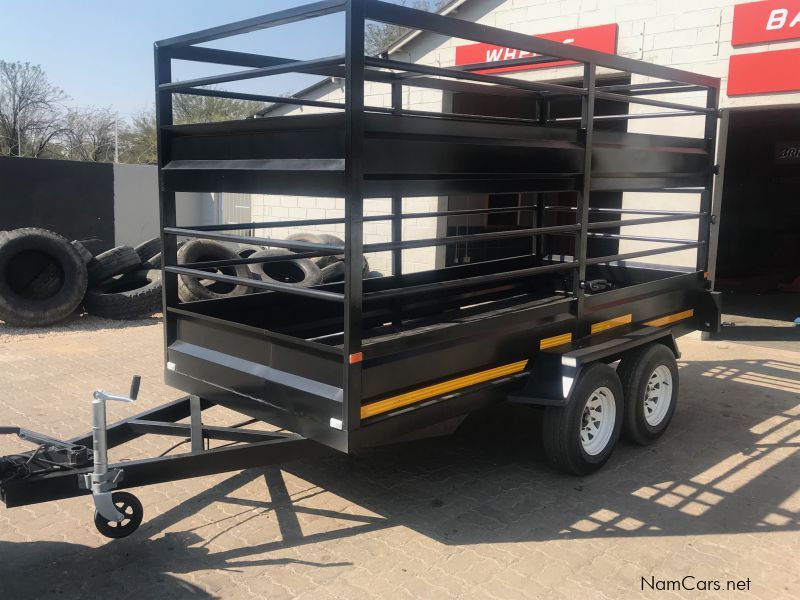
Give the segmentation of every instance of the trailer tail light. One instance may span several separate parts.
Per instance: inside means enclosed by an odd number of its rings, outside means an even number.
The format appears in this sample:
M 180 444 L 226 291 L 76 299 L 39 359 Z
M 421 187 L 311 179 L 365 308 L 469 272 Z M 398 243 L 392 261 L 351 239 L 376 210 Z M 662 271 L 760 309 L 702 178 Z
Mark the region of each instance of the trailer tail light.
M 349 364 L 354 364 L 359 363 L 363 361 L 363 352 L 357 352 L 359 353 L 354 353 L 349 355 Z

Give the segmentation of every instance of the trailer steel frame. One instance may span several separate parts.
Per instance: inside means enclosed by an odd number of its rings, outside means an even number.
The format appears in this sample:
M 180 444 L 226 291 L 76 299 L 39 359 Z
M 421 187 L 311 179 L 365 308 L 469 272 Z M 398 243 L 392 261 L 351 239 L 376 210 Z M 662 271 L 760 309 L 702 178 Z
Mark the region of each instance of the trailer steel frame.
M 107 432 L 110 447 L 149 433 L 191 437 L 192 453 L 111 465 L 124 471 L 123 488 L 261 465 L 334 450 L 353 453 L 503 400 L 539 406 L 565 406 L 582 367 L 592 361 L 613 362 L 643 344 L 663 343 L 677 352 L 674 338 L 694 329 L 710 331 L 719 327 L 719 299 L 709 275 L 716 237 L 710 234 L 720 79 L 568 45 L 375 0 L 326 0 L 157 42 L 154 51 L 162 260 L 166 382 L 191 396 L 112 425 Z M 213 269 L 280 260 L 246 258 L 177 264 L 178 237 L 291 249 L 300 257 L 344 256 L 344 281 L 306 288 L 235 277 Z M 227 224 L 178 224 L 175 193 L 184 191 L 270 193 L 344 198 L 344 217 Z M 365 22 L 376 21 L 466 40 L 525 50 L 531 57 L 445 68 L 364 55 Z M 202 47 L 198 44 L 336 13 L 344 13 L 345 54 L 310 61 Z M 187 125 L 173 124 L 173 94 L 231 98 L 318 109 L 320 113 Z M 540 107 L 534 119 L 416 110 L 404 107 L 403 90 L 409 88 L 526 99 Z M 529 253 L 415 273 L 403 273 L 403 251 L 455 244 L 530 239 Z M 342 102 L 238 92 L 206 86 L 298 72 L 343 80 Z M 8 507 L 86 494 L 75 477 L 89 470 L 41 467 L 28 477 L 3 481 L 0 492 Z M 507 214 L 532 214 L 530 227 L 403 240 L 404 220 Z M 404 197 L 536 192 L 538 198 L 528 205 L 404 212 Z M 615 208 L 590 205 L 593 193 L 639 192 L 700 195 L 697 210 Z M 601 123 L 669 117 L 704 119 L 703 136 L 696 138 L 632 133 L 602 128 Z M 193 277 L 256 288 L 263 292 L 235 298 L 182 303 L 178 298 L 178 277 Z M 580 82 L 564 83 L 518 79 L 485 72 L 499 67 L 545 65 L 570 60 L 581 72 Z M 292 432 L 278 433 L 201 426 L 200 410 L 217 404 Z M 236 232 L 318 225 L 345 225 L 344 244 L 320 244 Z M 697 239 L 622 233 L 621 227 L 697 220 Z M 174 82 L 171 67 L 175 60 L 240 67 L 244 70 Z M 640 258 L 696 249 L 696 267 L 682 270 L 633 261 Z M 391 252 L 392 276 L 373 279 L 362 273 L 365 253 Z M 656 248 L 601 254 L 589 252 L 589 244 L 621 240 L 662 244 Z M 390 86 L 391 106 L 365 105 L 366 82 Z M 389 221 L 391 241 L 365 244 L 364 224 Z M 598 101 L 655 108 L 659 111 L 595 115 Z M 364 215 L 364 199 L 391 198 L 387 214 Z M 607 85 L 602 77 L 608 73 L 645 76 L 652 81 Z M 552 107 L 577 98 L 580 116 L 552 116 Z M 698 105 L 659 99 L 662 94 L 704 95 Z M 237 441 L 243 445 L 204 451 L 203 438 Z M 574 194 L 575 206 L 553 204 L 544 194 Z M 574 240 L 572 255 L 554 253 L 554 239 Z M 91 449 L 91 438 L 83 436 L 64 443 Z M 574 217 L 574 223 L 553 222 L 560 216 Z

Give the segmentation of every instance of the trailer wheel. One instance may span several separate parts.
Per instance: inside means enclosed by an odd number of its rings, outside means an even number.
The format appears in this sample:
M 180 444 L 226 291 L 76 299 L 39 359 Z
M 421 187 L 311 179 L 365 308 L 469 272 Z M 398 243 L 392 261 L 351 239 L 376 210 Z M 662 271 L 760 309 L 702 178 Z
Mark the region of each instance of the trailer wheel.
M 118 511 L 125 516 L 121 522 L 110 521 L 95 511 L 94 521 L 97 529 L 102 535 L 109 538 L 118 539 L 126 537 L 138 529 L 143 519 L 143 506 L 136 496 L 127 492 L 121 491 L 112 493 L 112 500 Z
M 592 363 L 584 368 L 579 377 L 569 403 L 565 406 L 546 408 L 543 421 L 543 439 L 547 457 L 560 469 L 573 475 L 584 475 L 594 472 L 607 462 L 619 437 L 623 419 L 623 396 L 621 383 L 614 369 L 602 363 Z
M 626 440 L 642 445 L 648 445 L 660 437 L 666 430 L 676 409 L 678 392 L 679 376 L 675 356 L 667 346 L 654 342 L 623 358 L 617 369 L 623 388 L 625 404 L 623 430 L 622 434 Z

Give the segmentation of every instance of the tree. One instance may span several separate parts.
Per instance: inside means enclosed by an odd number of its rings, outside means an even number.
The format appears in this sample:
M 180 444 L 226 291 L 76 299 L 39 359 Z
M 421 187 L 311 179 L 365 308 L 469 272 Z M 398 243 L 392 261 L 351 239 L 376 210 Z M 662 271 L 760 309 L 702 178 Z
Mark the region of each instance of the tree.
M 42 156 L 56 137 L 63 133 L 62 112 L 60 103 L 68 98 L 61 89 L 50 84 L 41 66 L 18 62 L 11 63 L 0 60 L 0 153 L 13 156 Z
M 75 160 L 95 162 L 113 162 L 115 154 L 115 131 L 117 116 L 109 109 L 88 108 L 81 110 L 70 110 L 67 114 L 64 126 L 64 132 L 60 137 L 60 141 L 63 147 L 63 157 L 69 160 Z
M 173 120 L 175 124 L 185 124 L 203 122 L 213 122 L 246 118 L 252 116 L 263 107 L 263 103 L 218 97 L 175 94 L 173 98 Z M 155 164 L 157 160 L 157 131 L 155 117 L 152 111 L 144 111 L 133 116 L 130 126 L 120 133 L 121 159 L 125 162 Z
M 377 55 L 386 50 L 395 42 L 408 32 L 409 29 L 395 24 L 373 23 L 367 23 L 365 27 L 365 50 L 368 55 Z M 443 6 L 448 3 L 448 0 L 399 0 L 397 3 L 401 5 L 420 10 L 433 11 L 437 11 Z

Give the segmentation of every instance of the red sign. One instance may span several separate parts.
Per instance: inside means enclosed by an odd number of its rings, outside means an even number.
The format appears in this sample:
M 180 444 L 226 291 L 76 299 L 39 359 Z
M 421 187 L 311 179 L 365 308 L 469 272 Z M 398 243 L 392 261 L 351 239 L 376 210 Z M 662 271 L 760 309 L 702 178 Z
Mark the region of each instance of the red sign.
M 617 32 L 618 28 L 616 24 L 610 24 L 538 35 L 539 38 L 612 54 L 616 53 Z M 482 43 L 457 46 L 455 65 L 462 65 L 509 60 L 539 56 L 535 53 Z M 540 64 L 498 68 L 481 71 L 485 73 L 493 73 L 545 68 L 575 64 L 574 61 L 562 60 Z
M 800 39 L 800 0 L 768 0 L 759 2 L 739 4 L 734 7 L 734 17 L 732 37 L 732 45 L 735 46 L 784 40 Z
M 727 92 L 729 96 L 743 95 L 748 94 L 800 91 L 800 48 L 793 49 L 745 54 L 738 54 L 730 57 Z

